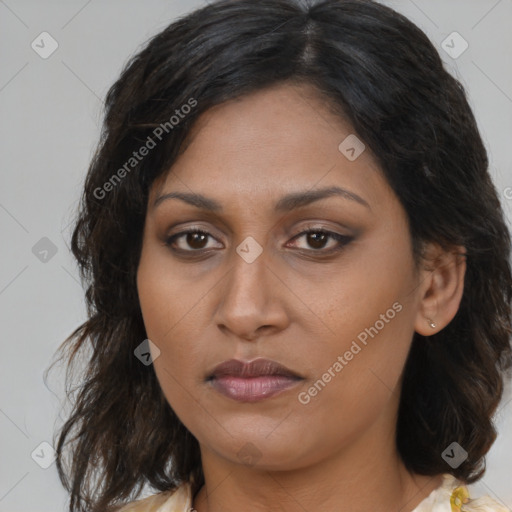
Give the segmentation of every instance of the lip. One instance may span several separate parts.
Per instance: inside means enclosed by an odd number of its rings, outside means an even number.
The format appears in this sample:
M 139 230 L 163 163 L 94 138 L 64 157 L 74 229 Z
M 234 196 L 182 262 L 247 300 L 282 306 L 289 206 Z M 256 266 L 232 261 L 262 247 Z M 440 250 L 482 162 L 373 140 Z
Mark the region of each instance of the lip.
M 227 397 L 242 402 L 255 402 L 270 398 L 298 384 L 303 378 L 288 368 L 272 360 L 259 358 L 249 362 L 232 359 L 226 361 L 216 366 L 206 380 L 215 390 Z

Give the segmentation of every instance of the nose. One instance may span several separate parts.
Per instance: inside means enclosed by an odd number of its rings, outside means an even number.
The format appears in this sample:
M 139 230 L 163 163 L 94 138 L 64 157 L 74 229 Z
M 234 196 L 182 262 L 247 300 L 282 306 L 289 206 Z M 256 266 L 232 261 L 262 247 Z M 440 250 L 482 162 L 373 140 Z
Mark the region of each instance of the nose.
M 233 263 L 225 278 L 223 286 L 218 291 L 220 299 L 215 312 L 215 323 L 224 334 L 251 341 L 265 335 L 273 334 L 285 329 L 289 321 L 285 306 L 283 286 L 275 271 L 271 268 L 264 250 L 255 260 L 249 263 L 235 252 L 232 257 Z

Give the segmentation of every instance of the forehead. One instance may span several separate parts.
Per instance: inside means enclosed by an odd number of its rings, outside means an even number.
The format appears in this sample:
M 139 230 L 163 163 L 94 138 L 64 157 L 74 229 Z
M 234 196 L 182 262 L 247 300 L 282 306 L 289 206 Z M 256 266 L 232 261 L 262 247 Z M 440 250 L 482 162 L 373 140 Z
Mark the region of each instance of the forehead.
M 205 194 L 223 201 L 267 201 L 296 190 L 309 190 L 317 187 L 338 186 L 348 189 L 374 203 L 389 199 L 390 190 L 370 151 L 366 149 L 353 162 L 338 148 L 344 140 L 355 135 L 349 123 L 333 113 L 328 103 L 310 86 L 281 84 L 212 107 L 199 117 L 188 136 L 186 148 L 168 172 L 151 189 L 150 202 L 164 192 L 176 190 Z

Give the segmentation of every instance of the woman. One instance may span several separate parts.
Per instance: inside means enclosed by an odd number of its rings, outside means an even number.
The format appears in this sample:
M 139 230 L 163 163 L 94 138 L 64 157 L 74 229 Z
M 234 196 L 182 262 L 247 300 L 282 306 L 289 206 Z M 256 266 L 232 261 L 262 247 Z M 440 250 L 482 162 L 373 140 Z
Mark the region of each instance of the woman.
M 489 171 L 486 152 L 461 84 L 444 69 L 440 57 L 423 32 L 396 11 L 369 0 L 327 0 L 303 5 L 291 0 L 216 1 L 180 19 L 156 36 L 132 59 L 107 95 L 104 134 L 87 176 L 80 212 L 71 245 L 87 284 L 89 319 L 65 341 L 70 360 L 87 347 L 93 350 L 70 417 L 58 434 L 57 467 L 70 496 L 70 511 L 169 511 L 228 512 L 232 510 L 506 511 L 490 497 L 470 498 L 465 486 L 483 477 L 484 458 L 496 437 L 493 419 L 512 360 L 510 237 Z M 159 492 L 135 502 L 145 483 Z M 71 441 L 71 460 L 65 464 L 65 445 Z

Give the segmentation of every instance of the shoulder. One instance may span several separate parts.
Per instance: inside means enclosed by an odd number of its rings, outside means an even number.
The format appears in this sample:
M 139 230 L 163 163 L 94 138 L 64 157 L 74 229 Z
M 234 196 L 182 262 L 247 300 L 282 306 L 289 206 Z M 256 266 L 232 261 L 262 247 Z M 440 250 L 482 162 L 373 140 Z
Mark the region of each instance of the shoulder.
M 411 512 L 510 512 L 509 509 L 492 498 L 488 496 L 476 497 L 471 496 L 467 486 L 450 474 L 444 474 L 442 485 L 436 489 Z
M 148 497 L 131 502 L 123 506 L 116 512 L 190 512 L 192 508 L 191 488 L 189 483 L 184 483 L 174 490 L 162 492 Z

